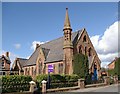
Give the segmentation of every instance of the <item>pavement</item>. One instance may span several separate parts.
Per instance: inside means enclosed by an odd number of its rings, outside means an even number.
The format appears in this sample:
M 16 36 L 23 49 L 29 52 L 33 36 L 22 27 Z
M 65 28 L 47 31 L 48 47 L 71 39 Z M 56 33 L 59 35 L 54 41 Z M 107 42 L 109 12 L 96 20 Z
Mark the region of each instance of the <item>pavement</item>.
M 116 92 L 120 91 L 120 84 L 118 85 L 119 84 L 114 84 L 112 85 L 99 87 L 95 87 L 82 89 L 75 90 L 69 91 L 67 92 Z
M 62 92 L 58 92 L 46 93 L 49 94 L 120 94 L 120 93 L 117 92 L 120 92 L 120 84 L 114 84 L 112 85 L 104 86 L 98 87 L 94 87 L 81 89 L 73 90 Z

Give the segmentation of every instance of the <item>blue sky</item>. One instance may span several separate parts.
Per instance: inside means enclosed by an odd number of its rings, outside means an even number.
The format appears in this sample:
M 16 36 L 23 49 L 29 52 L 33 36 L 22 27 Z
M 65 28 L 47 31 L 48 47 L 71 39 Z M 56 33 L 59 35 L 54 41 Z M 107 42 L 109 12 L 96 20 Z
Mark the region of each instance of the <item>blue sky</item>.
M 102 38 L 101 36 L 103 36 L 106 29 L 117 21 L 118 10 L 117 3 L 114 2 L 110 3 L 96 3 L 90 2 L 92 3 L 84 2 L 86 3 L 81 2 L 77 3 L 51 3 L 41 3 L 43 2 L 35 3 L 24 3 L 26 2 L 12 3 L 4 2 L 2 5 L 2 26 L 3 24 L 2 33 L 2 50 L 11 52 L 13 55 L 12 57 L 11 55 L 12 61 L 15 56 L 23 57 L 25 58 L 31 55 L 33 51 L 31 48 L 33 42 L 36 41 L 44 42 L 52 40 L 62 36 L 63 35 L 63 31 L 62 31 L 64 23 L 65 13 L 65 8 L 68 7 L 69 11 L 68 9 L 71 24 L 73 31 L 73 32 L 80 29 L 85 28 L 86 28 L 87 31 L 90 37 L 97 35 L 99 35 L 99 40 L 98 41 Z M 106 62 L 108 61 L 103 61 Z

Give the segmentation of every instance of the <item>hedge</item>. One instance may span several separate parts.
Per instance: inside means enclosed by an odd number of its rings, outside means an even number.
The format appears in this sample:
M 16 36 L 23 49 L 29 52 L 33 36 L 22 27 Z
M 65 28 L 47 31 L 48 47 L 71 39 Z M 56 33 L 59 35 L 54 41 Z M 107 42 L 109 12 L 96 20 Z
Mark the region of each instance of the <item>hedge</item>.
M 16 92 L 25 91 L 29 91 L 29 86 L 30 88 L 29 82 L 33 80 L 32 79 L 31 76 L 16 75 L 15 75 L 8 75 L 0 77 L 0 79 L 2 82 L 2 92 L 5 93 Z
M 50 74 L 51 85 L 53 86 L 50 86 L 55 88 L 58 87 L 74 86 L 73 85 L 72 81 L 73 82 L 77 82 L 79 78 L 79 76 L 74 74 L 72 75 L 64 75 L 54 74 Z M 47 82 L 48 76 L 47 74 L 40 74 L 42 75 L 38 75 L 36 78 L 36 80 L 39 84 L 41 87 L 41 84 L 42 80 L 46 80 Z M 61 86 L 60 85 L 59 83 L 61 83 Z M 63 83 L 65 84 L 62 84 Z M 71 86 L 71 84 L 72 84 L 72 85 Z

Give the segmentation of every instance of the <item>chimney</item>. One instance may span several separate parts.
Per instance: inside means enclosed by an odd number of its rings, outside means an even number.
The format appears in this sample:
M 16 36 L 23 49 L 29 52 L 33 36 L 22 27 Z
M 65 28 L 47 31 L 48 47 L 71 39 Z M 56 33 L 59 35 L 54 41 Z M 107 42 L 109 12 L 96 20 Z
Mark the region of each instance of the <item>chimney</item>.
M 9 57 L 9 52 L 6 52 L 6 57 Z
M 40 46 L 37 42 L 36 44 L 36 49 Z

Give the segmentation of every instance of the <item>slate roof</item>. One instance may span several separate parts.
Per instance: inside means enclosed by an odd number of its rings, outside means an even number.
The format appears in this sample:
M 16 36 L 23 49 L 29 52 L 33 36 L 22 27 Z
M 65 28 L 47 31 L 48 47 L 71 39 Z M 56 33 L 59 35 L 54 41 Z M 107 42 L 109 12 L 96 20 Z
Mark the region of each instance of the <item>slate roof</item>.
M 9 65 L 11 63 L 10 58 L 3 55 L 1 56 L 0 57 L 0 63 L 2 63 L 2 59 L 4 58 L 7 62 Z
M 6 61 L 9 65 L 11 63 L 10 58 L 3 55 L 1 56 L 0 57 L 0 70 L 3 69 L 1 70 L 6 70 L 5 67 L 2 66 L 2 60 L 6 60 Z
M 25 65 L 23 66 L 35 65 L 36 63 L 36 61 L 40 52 L 41 47 L 43 50 L 43 54 L 44 52 L 45 58 L 46 58 L 45 63 L 56 62 L 54 61 L 59 61 L 63 60 L 63 37 L 59 37 L 61 38 L 58 38 L 54 40 L 50 41 L 40 45 L 34 52 L 27 61 Z M 77 40 L 79 35 L 80 35 L 82 30 L 78 30 L 80 31 L 74 32 L 72 34 L 72 38 L 73 46 Z
M 13 71 L 16 65 L 18 61 L 19 63 L 21 70 L 26 63 L 27 59 L 21 58 L 17 58 L 18 59 L 15 59 L 14 63 L 13 63 L 11 71 L 12 69 Z M 18 60 L 17 62 L 15 61 Z
M 23 68 L 23 66 L 27 63 L 25 62 L 29 59 L 19 58 L 18 58 L 21 68 Z
M 40 47 L 38 47 L 33 53 L 28 60 L 27 60 L 25 65 L 23 66 L 35 65 L 36 63 L 36 61 L 40 52 Z

